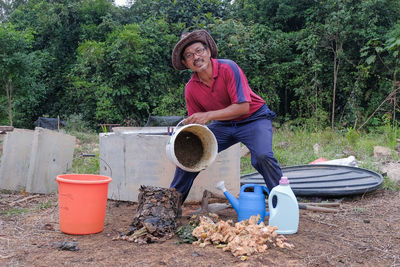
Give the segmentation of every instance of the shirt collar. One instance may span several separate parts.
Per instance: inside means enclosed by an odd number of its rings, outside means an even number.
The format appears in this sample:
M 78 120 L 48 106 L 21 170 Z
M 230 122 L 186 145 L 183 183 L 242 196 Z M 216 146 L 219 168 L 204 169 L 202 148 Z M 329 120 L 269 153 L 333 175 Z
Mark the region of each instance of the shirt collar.
M 218 78 L 218 64 L 219 64 L 217 59 L 213 58 L 211 58 L 211 62 L 213 67 L 213 78 L 214 80 L 217 76 Z M 197 73 L 195 72 L 193 76 L 192 77 L 193 80 L 196 81 L 200 82 L 200 80 Z
M 219 77 L 218 76 L 218 69 L 219 71 L 218 64 L 219 64 L 217 59 L 211 58 L 211 61 L 213 65 L 213 78 Z

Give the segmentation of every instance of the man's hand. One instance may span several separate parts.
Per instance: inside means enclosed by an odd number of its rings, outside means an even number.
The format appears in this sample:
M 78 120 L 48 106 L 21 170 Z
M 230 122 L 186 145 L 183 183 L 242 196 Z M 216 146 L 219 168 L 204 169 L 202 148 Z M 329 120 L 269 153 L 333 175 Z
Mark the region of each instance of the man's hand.
M 198 112 L 200 113 L 195 113 L 190 116 L 183 121 L 184 126 L 185 125 L 190 124 L 199 124 L 204 125 L 208 122 L 210 121 L 208 114 L 210 112 Z
M 236 104 L 232 104 L 224 109 L 212 111 L 195 113 L 193 114 L 183 121 L 183 124 L 201 124 L 203 125 L 210 121 L 215 120 L 231 120 L 241 116 L 242 115 L 247 114 L 249 111 L 249 104 L 250 103 L 246 102 L 244 103 Z

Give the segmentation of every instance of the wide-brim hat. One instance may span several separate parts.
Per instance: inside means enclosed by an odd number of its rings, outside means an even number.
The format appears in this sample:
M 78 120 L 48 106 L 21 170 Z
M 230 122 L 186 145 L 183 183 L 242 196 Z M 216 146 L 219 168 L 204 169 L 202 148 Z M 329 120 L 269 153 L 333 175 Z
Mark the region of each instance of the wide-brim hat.
M 205 43 L 211 51 L 211 57 L 216 58 L 218 54 L 217 46 L 215 42 L 209 33 L 205 30 L 194 30 L 196 31 L 189 32 L 182 34 L 179 41 L 175 46 L 172 53 L 172 63 L 175 69 L 182 70 L 186 69 L 186 66 L 182 64 L 181 59 L 182 53 L 186 46 L 197 41 Z

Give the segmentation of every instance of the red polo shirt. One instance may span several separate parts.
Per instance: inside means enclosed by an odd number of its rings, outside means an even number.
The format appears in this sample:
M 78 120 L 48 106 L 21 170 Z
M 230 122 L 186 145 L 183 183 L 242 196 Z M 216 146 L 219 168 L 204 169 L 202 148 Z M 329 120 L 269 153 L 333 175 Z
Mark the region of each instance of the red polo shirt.
M 262 98 L 253 92 L 249 86 L 247 79 L 243 72 L 240 68 L 234 61 L 226 59 L 211 59 L 213 66 L 213 79 L 210 87 L 209 87 L 200 81 L 197 73 L 194 73 L 192 77 L 187 84 L 185 88 L 185 95 L 188 113 L 190 115 L 199 112 L 204 112 L 223 109 L 235 103 L 241 103 L 248 102 L 250 105 L 249 113 L 241 116 L 232 121 L 239 121 L 247 118 L 260 108 L 265 102 Z

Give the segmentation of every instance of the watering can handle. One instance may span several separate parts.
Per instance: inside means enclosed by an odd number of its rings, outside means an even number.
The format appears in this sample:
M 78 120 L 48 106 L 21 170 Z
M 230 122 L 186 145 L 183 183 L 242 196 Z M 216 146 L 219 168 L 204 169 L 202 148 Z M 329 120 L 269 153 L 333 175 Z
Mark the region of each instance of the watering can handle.
M 240 191 L 243 192 L 244 192 L 245 189 L 249 187 L 255 187 L 260 185 L 252 184 L 246 184 L 242 186 Z M 262 186 L 262 189 L 269 195 L 270 193 L 267 187 L 266 186 Z
M 244 192 L 245 189 L 249 187 L 253 187 L 256 185 L 252 184 L 246 184 L 242 186 L 240 191 L 243 192 Z
M 268 195 L 270 194 L 270 192 L 266 186 L 263 186 L 264 192 L 265 190 Z

